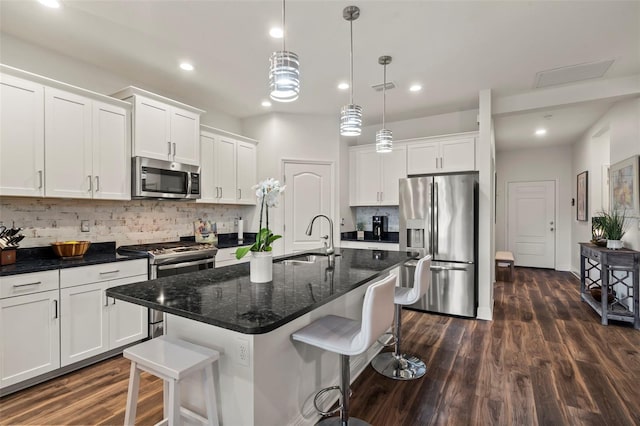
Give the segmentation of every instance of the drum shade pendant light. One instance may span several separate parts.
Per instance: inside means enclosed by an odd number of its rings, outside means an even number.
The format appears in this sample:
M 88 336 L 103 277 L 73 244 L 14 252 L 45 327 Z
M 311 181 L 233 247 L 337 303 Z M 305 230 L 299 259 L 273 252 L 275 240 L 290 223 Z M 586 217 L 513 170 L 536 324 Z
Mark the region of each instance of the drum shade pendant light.
M 354 104 L 353 97 L 354 90 L 353 75 L 353 21 L 359 18 L 360 10 L 357 6 L 349 6 L 343 9 L 343 18 L 350 22 L 350 87 L 351 91 L 350 96 L 350 101 L 348 105 L 344 105 L 341 109 L 340 132 L 341 136 L 357 136 L 361 134 L 362 118 L 362 110 L 361 106 Z
M 270 98 L 275 101 L 282 102 L 290 102 L 294 101 L 298 98 L 300 89 L 299 70 L 299 60 L 298 55 L 293 52 L 285 50 L 285 39 L 286 35 L 285 28 L 285 0 L 282 0 L 282 28 L 283 32 L 282 43 L 282 50 L 273 52 L 270 58 L 269 83 L 270 85 Z
M 378 61 L 384 68 L 383 100 L 382 129 L 376 133 L 376 152 L 381 153 L 387 153 L 392 151 L 392 131 L 385 128 L 385 119 L 386 97 L 386 66 L 392 61 L 392 57 L 388 56 L 381 56 Z

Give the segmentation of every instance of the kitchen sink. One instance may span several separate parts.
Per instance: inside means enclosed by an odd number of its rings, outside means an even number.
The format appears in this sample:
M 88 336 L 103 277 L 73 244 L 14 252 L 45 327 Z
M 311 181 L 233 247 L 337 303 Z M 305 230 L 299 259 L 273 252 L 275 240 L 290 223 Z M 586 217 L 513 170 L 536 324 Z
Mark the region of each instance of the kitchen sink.
M 312 264 L 316 263 L 321 262 L 329 256 L 324 253 L 307 253 L 296 256 L 291 257 L 281 260 L 277 261 L 277 263 L 281 263 L 285 265 L 295 265 Z M 340 254 L 335 254 L 335 256 L 340 256 Z

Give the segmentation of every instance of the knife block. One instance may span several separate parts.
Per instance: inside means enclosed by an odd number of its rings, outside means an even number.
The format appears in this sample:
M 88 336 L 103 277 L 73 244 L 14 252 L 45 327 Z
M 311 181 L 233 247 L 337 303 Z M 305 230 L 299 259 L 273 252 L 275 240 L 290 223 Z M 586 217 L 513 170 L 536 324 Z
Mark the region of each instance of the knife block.
M 0 252 L 0 265 L 4 266 L 5 265 L 10 265 L 15 263 L 16 261 L 16 249 L 6 249 L 1 251 Z

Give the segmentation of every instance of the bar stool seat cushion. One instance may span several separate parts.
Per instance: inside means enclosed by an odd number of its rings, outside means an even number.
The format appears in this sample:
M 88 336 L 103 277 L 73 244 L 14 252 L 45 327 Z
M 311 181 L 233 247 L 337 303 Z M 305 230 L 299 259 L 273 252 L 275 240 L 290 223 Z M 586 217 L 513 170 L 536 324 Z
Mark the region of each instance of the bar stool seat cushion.
M 362 344 L 360 337 L 361 325 L 360 321 L 333 315 L 328 315 L 319 319 L 295 332 L 295 339 L 328 351 L 345 355 L 357 355 Z

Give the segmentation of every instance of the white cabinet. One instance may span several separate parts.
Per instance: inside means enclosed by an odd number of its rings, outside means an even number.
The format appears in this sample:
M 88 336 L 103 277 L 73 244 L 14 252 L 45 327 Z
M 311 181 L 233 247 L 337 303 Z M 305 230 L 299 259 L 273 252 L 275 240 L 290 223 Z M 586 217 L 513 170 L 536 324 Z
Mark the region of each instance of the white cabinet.
M 399 205 L 398 183 L 399 179 L 407 177 L 406 157 L 407 153 L 406 146 L 395 144 L 391 153 L 376 153 L 374 146 L 354 147 L 350 149 L 350 205 L 355 206 L 390 205 Z
M 24 274 L 0 278 L 0 389 L 54 370 L 60 367 L 60 333 L 59 335 L 60 310 L 58 284 L 58 271 L 47 271 L 47 272 Z
M 218 268 L 231 265 L 242 263 L 249 262 L 251 255 L 250 253 L 244 257 L 240 259 L 236 259 L 235 254 L 236 250 L 241 247 L 233 247 L 227 248 L 219 249 L 216 255 L 215 264 L 215 268 Z
M 45 195 L 50 197 L 91 198 L 123 200 L 130 199 L 130 156 L 127 109 L 123 107 L 108 104 L 54 88 L 45 87 L 45 183 Z
M 442 173 L 466 171 L 470 171 L 475 170 L 475 135 L 455 135 L 441 138 L 430 138 L 422 140 L 415 140 L 407 144 L 408 153 L 407 158 L 407 173 L 410 175 L 419 174 Z
M 147 338 L 147 308 L 106 297 L 105 291 L 110 287 L 144 281 L 147 279 L 147 259 L 136 260 L 66 269 L 60 270 L 61 299 L 62 303 L 61 342 L 61 365 L 65 366 L 139 340 Z
M 0 196 L 44 196 L 44 91 L 42 85 L 6 74 L 0 74 L 0 131 Z
M 227 204 L 237 204 L 256 205 L 255 191 L 250 188 L 256 184 L 256 141 L 248 140 L 239 140 L 240 136 L 231 137 L 224 133 L 214 133 L 210 131 L 201 131 L 201 144 L 202 162 L 201 166 L 202 196 L 199 202 Z
M 200 116 L 204 111 L 135 87 L 128 87 L 112 95 L 117 98 L 126 100 L 131 102 L 133 106 L 133 155 L 168 161 L 173 161 L 186 164 L 200 165 Z

